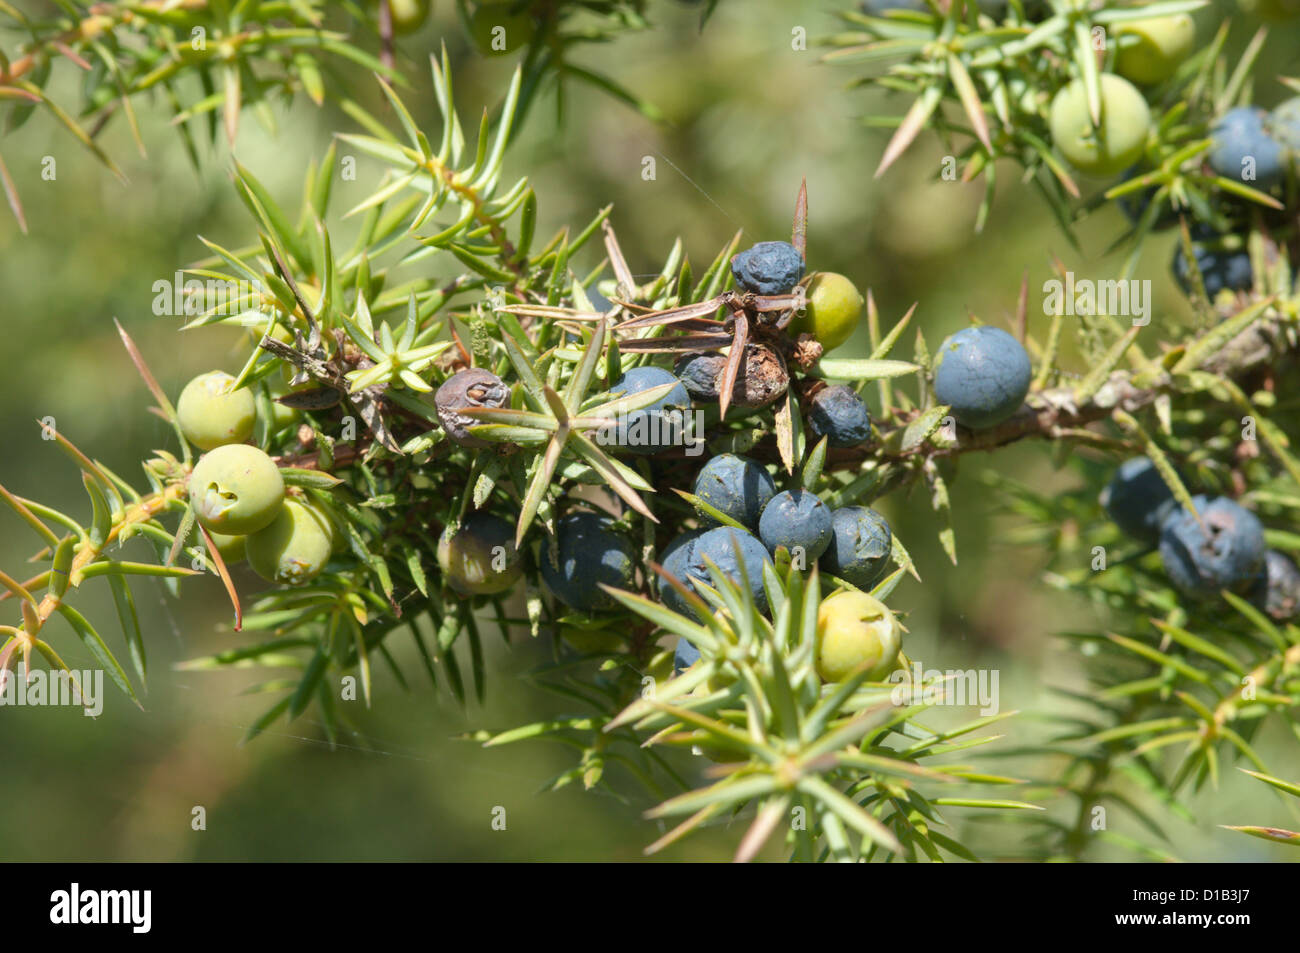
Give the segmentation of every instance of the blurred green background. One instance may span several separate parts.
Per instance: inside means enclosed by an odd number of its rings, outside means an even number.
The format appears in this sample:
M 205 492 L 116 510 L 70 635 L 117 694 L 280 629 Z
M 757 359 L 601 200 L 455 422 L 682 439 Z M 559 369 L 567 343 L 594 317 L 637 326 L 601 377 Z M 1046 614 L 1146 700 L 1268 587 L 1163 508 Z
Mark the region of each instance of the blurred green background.
M 237 742 L 268 699 L 240 695 L 246 673 L 176 672 L 174 663 L 239 643 L 221 586 L 209 576 L 186 586 L 183 603 L 147 582 L 134 587 L 151 657 L 145 712 L 108 689 L 104 715 L 93 721 L 72 710 L 8 708 L 2 712 L 0 857 L 12 860 L 633 860 L 662 830 L 640 816 L 652 799 L 537 789 L 571 763 L 568 749 L 542 744 L 487 750 L 455 738 L 464 731 L 517 725 L 555 707 L 513 676 L 543 657 L 536 646 L 490 640 L 488 701 L 461 711 L 411 666 L 409 694 L 380 666 L 374 710 L 353 710 L 358 733 L 330 751 L 310 713 L 244 747 Z M 918 321 L 932 345 L 974 315 L 997 324 L 1013 313 L 1022 273 L 1028 272 L 1032 303 L 1055 254 L 1080 275 L 1113 277 L 1120 259 L 1101 255 L 1120 225 L 1108 210 L 1080 229 L 1082 253 L 1073 250 L 1035 194 L 1007 167 L 985 236 L 971 229 L 983 187 L 936 180 L 944 150 L 927 134 L 881 182 L 871 177 L 886 139 L 858 117 L 905 106 L 850 87 L 854 68 L 820 65 L 817 48 L 791 49 L 794 27 L 815 36 L 835 30 L 834 3 L 724 0 L 703 32 L 690 6 L 659 0 L 650 6 L 658 29 L 584 51 L 577 58 L 651 100 L 668 118 L 660 125 L 588 87 L 569 86 L 564 124 L 556 126 L 553 96 L 540 101 L 508 156 L 506 177 L 529 174 L 541 199 L 539 235 L 584 224 L 606 203 L 634 273 L 655 273 L 678 234 L 698 270 L 741 228 L 750 241 L 786 238 L 800 177 L 809 181 L 809 267 L 843 272 L 872 291 L 888 325 L 919 301 Z M 34 423 L 47 415 L 80 447 L 141 486 L 139 462 L 150 448 L 175 448 L 171 430 L 145 410 L 150 400 L 112 328 L 114 316 L 129 330 L 170 394 L 200 370 L 235 367 L 234 332 L 218 329 L 177 334 L 177 321 L 152 315 L 153 284 L 205 254 L 197 234 L 232 248 L 255 235 L 230 183 L 224 142 L 206 151 L 204 173 L 196 175 L 164 117 L 137 99 L 149 156 L 140 158 L 120 120 L 101 139 L 131 181 L 124 187 L 44 115 L 0 142 L 27 209 L 32 233 L 22 237 L 8 213 L 0 214 L 0 298 L 5 372 L 0 378 L 0 481 L 14 492 L 81 513 L 87 505 L 77 472 Z M 964 459 L 953 491 L 960 566 L 948 564 L 924 491 L 880 504 L 913 553 L 925 583 L 905 582 L 891 601 L 908 615 L 908 652 L 930 667 L 999 669 L 1003 708 L 1027 712 L 999 728 L 1015 741 L 1037 730 L 1034 713 L 1053 705 L 1046 685 L 1080 685 L 1079 660 L 1050 635 L 1096 617 L 1093 609 L 1065 604 L 1036 583 L 1042 559 L 998 541 L 1008 526 L 978 476 L 989 466 L 1040 487 L 1070 485 L 1041 446 L 1022 447 Z M 458 101 L 468 117 L 498 101 L 512 63 L 482 57 L 468 44 L 447 0 L 436 0 L 432 22 L 399 45 L 413 88 L 404 95 L 418 121 L 437 129 L 425 62 L 445 42 L 454 66 Z M 334 132 L 356 130 L 343 114 L 299 100 L 270 135 L 246 113 L 235 153 L 287 206 L 295 207 L 307 161 L 322 154 Z M 1284 851 L 1214 827 L 1214 823 L 1284 823 L 1282 803 L 1230 770 L 1218 791 L 1193 800 L 1200 824 L 1169 821 L 1179 855 L 1191 859 L 1280 860 Z M 1149 244 L 1139 276 L 1153 280 L 1156 327 L 1176 333 L 1188 310 L 1168 274 L 1171 233 Z M 664 859 L 726 860 L 748 821 L 742 817 L 664 853 Z M 7 509 L 0 517 L 0 565 L 20 579 L 36 540 Z M 1272 79 L 1298 41 L 1295 30 L 1276 38 L 1258 74 L 1258 102 L 1273 103 L 1286 91 Z M 90 582 L 78 603 L 116 649 L 122 644 L 106 585 Z M 373 190 L 380 168 L 359 157 L 357 181 L 336 181 L 335 209 L 344 210 Z M 74 669 L 93 664 L 61 620 L 49 637 Z M 360 100 L 382 115 L 372 79 L 352 72 Z M 74 69 L 60 63 L 56 90 L 75 90 Z M 195 805 L 207 809 L 207 831 L 190 829 Z M 999 768 L 1014 774 L 1044 768 L 1010 761 Z M 999 839 L 986 831 L 976 841 L 998 855 Z M 54 181 L 40 177 L 45 156 L 57 162 Z M 490 825 L 497 805 L 506 809 L 506 831 Z M 684 771 L 701 772 L 700 759 L 680 758 Z M 643 177 L 645 156 L 655 159 L 656 177 Z M 1031 305 L 1031 332 L 1046 324 Z M 601 260 L 594 245 L 582 268 Z M 1015 851 L 1014 829 L 1000 848 Z M 861 353 L 857 339 L 838 353 Z

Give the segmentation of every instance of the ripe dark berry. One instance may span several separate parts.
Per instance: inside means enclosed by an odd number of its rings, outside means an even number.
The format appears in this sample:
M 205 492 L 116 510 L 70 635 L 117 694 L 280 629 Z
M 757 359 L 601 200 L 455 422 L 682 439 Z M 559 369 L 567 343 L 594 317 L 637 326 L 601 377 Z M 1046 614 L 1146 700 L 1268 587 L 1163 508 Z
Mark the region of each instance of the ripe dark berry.
M 843 590 L 825 599 L 819 607 L 816 643 L 816 670 L 825 682 L 839 682 L 852 675 L 862 666 L 867 666 L 869 680 L 881 680 L 896 666 L 901 644 L 901 630 L 892 612 L 881 602 L 868 594 L 851 590 Z
M 701 656 L 699 649 L 686 639 L 679 637 L 674 654 L 674 676 L 679 675 L 692 666 Z
M 935 393 L 940 403 L 949 405 L 957 422 L 971 429 L 985 429 L 996 425 L 1014 414 L 1023 404 L 1031 382 L 1032 368 L 1028 354 L 1017 339 L 1002 329 L 985 326 L 962 329 L 945 340 L 935 358 Z
M 670 383 L 678 385 L 648 407 L 627 413 L 617 426 L 617 444 L 637 454 L 650 454 L 682 442 L 683 411 L 690 408 L 690 395 L 679 379 L 663 368 L 651 364 L 628 369 L 610 388 L 610 394 L 635 394 Z
M 819 561 L 821 568 L 861 589 L 870 589 L 884 573 L 888 565 L 892 548 L 892 532 L 885 518 L 870 508 L 859 506 L 851 506 L 832 510 L 833 539 Z
M 807 422 L 809 431 L 816 441 L 826 436 L 830 447 L 845 448 L 858 446 L 871 440 L 870 414 L 866 404 L 851 387 L 843 385 L 834 385 L 823 388 L 815 393 L 809 402 Z
M 1249 252 L 1244 248 L 1226 248 L 1222 242 L 1211 244 L 1196 242 L 1193 246 L 1197 267 L 1201 273 L 1206 293 L 1213 300 L 1223 291 L 1248 291 L 1253 287 L 1254 279 L 1253 270 Z M 1175 280 L 1186 294 L 1192 294 L 1194 282 L 1181 243 L 1176 247 L 1171 267 Z
M 438 542 L 437 558 L 440 569 L 454 590 L 467 595 L 492 594 L 503 592 L 515 584 L 521 576 L 523 568 L 514 543 L 515 527 L 500 517 L 482 512 L 474 512 L 465 519 L 453 534 L 450 524 L 443 532 Z
M 768 503 L 776 494 L 775 484 L 765 469 L 754 461 L 732 454 L 722 454 L 709 459 L 694 481 L 693 494 L 751 530 L 758 530 L 760 517 Z
M 1268 550 L 1265 555 L 1264 571 L 1251 594 L 1252 601 L 1277 621 L 1287 621 L 1295 617 L 1300 610 L 1300 568 L 1286 555 L 1275 550 Z
M 201 457 L 194 468 L 189 481 L 189 498 L 197 520 L 208 530 L 231 535 L 245 535 L 261 529 L 275 519 L 284 502 L 285 488 L 280 472 L 269 456 L 257 448 L 244 444 L 231 444 L 214 449 Z
M 248 562 L 251 568 L 266 580 L 287 585 L 300 585 L 319 575 L 331 556 L 335 533 L 329 518 L 315 507 L 296 500 L 286 500 L 275 519 L 265 527 L 247 537 L 246 548 Z
M 665 574 L 673 576 L 680 582 L 686 582 L 688 561 L 694 541 L 708 530 L 696 529 L 682 533 L 669 542 L 658 555 L 657 559 Z M 667 580 L 666 575 L 659 575 L 658 588 L 661 601 L 679 614 L 688 614 L 689 610 L 685 601 Z
M 1101 495 L 1100 501 L 1112 521 L 1128 536 L 1154 544 L 1159 538 L 1161 526 L 1178 505 L 1172 493 L 1149 457 L 1142 456 L 1126 460 L 1118 467 L 1114 476 Z
M 1205 527 L 1188 511 L 1179 508 L 1171 514 L 1162 526 L 1159 549 L 1166 572 L 1175 586 L 1187 595 L 1196 598 L 1210 598 L 1223 589 L 1245 591 L 1255 584 L 1264 566 L 1265 545 L 1262 525 L 1254 514 L 1227 498 L 1198 496 L 1192 499 Z
M 630 540 L 614 528 L 614 520 L 609 516 L 588 512 L 573 512 L 561 518 L 556 526 L 558 563 L 552 564 L 549 545 L 543 544 L 541 558 L 541 575 L 550 591 L 562 602 L 574 609 L 593 611 L 610 608 L 617 604 L 598 585 L 603 584 L 622 589 L 628 589 L 634 573 L 634 548 Z
M 468 448 L 484 448 L 490 446 L 490 442 L 469 433 L 469 428 L 486 423 L 457 412 L 464 408 L 498 408 L 509 405 L 510 389 L 497 375 L 482 368 L 469 368 L 457 372 L 440 386 L 435 395 L 435 406 L 440 423 L 452 442 Z
M 752 599 L 761 611 L 767 612 L 768 604 L 763 579 L 763 565 L 771 563 L 770 556 L 760 541 L 750 533 L 730 527 L 718 527 L 702 532 L 683 534 L 666 549 L 661 560 L 664 569 L 699 592 L 698 582 L 712 587 L 712 578 L 704 560 L 711 560 L 724 575 L 737 585 L 744 586 L 741 569 L 743 565 Z M 663 601 L 676 611 L 686 614 L 690 611 L 688 605 L 664 579 L 660 581 L 660 590 Z
M 738 286 L 741 290 L 763 295 L 778 295 L 790 292 L 803 276 L 804 270 L 803 258 L 791 243 L 778 242 L 761 242 L 734 256 L 732 260 L 732 272 Z
M 210 450 L 223 445 L 244 443 L 252 435 L 256 419 L 255 397 L 251 390 L 243 387 L 231 391 L 235 378 L 222 371 L 213 371 L 196 376 L 183 389 L 177 402 L 176 409 L 182 432 L 191 443 L 203 450 Z
M 1132 224 L 1137 225 L 1146 213 L 1155 195 L 1156 186 L 1142 191 L 1121 196 L 1118 201 L 1120 209 Z M 1161 230 L 1176 226 L 1179 221 L 1179 215 L 1165 199 L 1151 226 L 1152 230 Z M 1137 169 L 1130 169 L 1124 175 L 1122 181 L 1130 180 L 1138 175 Z
M 1286 151 L 1280 142 L 1271 135 L 1265 112 L 1252 106 L 1233 108 L 1221 118 L 1211 130 L 1212 146 L 1208 154 L 1209 165 L 1217 174 L 1265 191 L 1283 180 L 1286 166 Z
M 759 525 L 760 538 L 769 551 L 775 553 L 778 547 L 784 546 L 795 559 L 802 557 L 800 568 L 808 568 L 825 553 L 834 538 L 832 512 L 812 491 L 797 489 L 776 494 L 763 510 Z
M 683 383 L 692 398 L 698 402 L 716 402 L 719 398 L 718 384 L 720 375 L 726 364 L 726 357 L 715 353 L 689 353 L 678 358 L 674 368 L 675 374 Z

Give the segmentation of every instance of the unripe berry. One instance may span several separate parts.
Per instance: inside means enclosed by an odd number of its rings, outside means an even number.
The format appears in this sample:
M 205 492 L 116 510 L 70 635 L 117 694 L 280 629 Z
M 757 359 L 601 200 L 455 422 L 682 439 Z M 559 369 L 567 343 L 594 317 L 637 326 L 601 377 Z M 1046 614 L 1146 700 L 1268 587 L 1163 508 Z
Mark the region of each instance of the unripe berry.
M 794 339 L 801 333 L 810 333 L 827 352 L 842 345 L 850 338 L 857 327 L 865 300 L 853 282 L 838 273 L 820 272 L 813 277 L 806 291 L 806 306 L 802 315 L 797 315 L 789 326 L 789 335 Z
M 182 432 L 191 443 L 203 450 L 210 450 L 223 445 L 244 443 L 252 435 L 256 419 L 255 397 L 251 390 L 243 387 L 231 391 L 235 378 L 222 371 L 212 371 L 193 378 L 181 392 L 176 408 Z
M 697 475 L 693 488 L 694 494 L 732 519 L 752 530 L 757 530 L 764 508 L 776 493 L 775 483 L 765 469 L 752 460 L 732 454 L 721 454 L 711 458 Z M 703 518 L 710 523 L 714 521 Z
M 215 448 L 200 458 L 194 468 L 189 481 L 189 499 L 198 521 L 208 530 L 233 535 L 245 535 L 261 529 L 275 519 L 284 502 L 285 488 L 280 472 L 270 457 L 257 448 L 242 443 Z
M 825 682 L 837 682 L 849 677 L 862 666 L 866 666 L 869 680 L 880 680 L 894 668 L 901 645 L 901 631 L 894 615 L 883 603 L 868 594 L 845 589 L 825 599 L 819 608 L 816 647 L 816 667 L 819 675 Z
M 622 589 L 629 589 L 635 566 L 635 551 L 630 540 L 614 528 L 614 520 L 609 516 L 588 512 L 575 512 L 562 517 L 557 524 L 558 564 L 552 565 L 549 544 L 542 545 L 540 573 L 548 588 L 562 602 L 572 608 L 587 611 L 613 608 L 617 603 L 600 588 L 600 584 Z
M 935 392 L 940 403 L 949 405 L 957 422 L 971 429 L 985 429 L 996 425 L 1014 414 L 1023 404 L 1031 383 L 1032 367 L 1025 348 L 1012 335 L 998 328 L 979 326 L 964 329 L 946 338 L 935 358 Z
M 511 588 L 522 575 L 523 568 L 514 544 L 515 527 L 499 517 L 483 512 L 474 512 L 465 519 L 454 533 L 447 527 L 439 539 L 437 554 L 439 567 L 453 589 L 465 595 L 496 594 Z
M 246 546 L 249 565 L 257 574 L 269 581 L 289 585 L 303 584 L 319 575 L 331 556 L 335 533 L 329 518 L 315 507 L 294 498 L 285 502 L 276 518 L 264 528 L 248 536 Z
M 769 551 L 775 553 L 778 547 L 784 546 L 795 558 L 802 557 L 803 563 L 800 568 L 809 568 L 827 549 L 834 539 L 832 512 L 813 492 L 802 489 L 777 493 L 763 510 L 759 525 L 760 538 Z
M 1173 76 L 1179 65 L 1191 55 L 1194 49 L 1196 33 L 1194 21 L 1190 15 L 1184 13 L 1165 16 L 1121 21 L 1115 25 L 1114 31 L 1117 41 L 1127 37 L 1136 38 L 1137 43 L 1121 46 L 1116 58 L 1116 71 L 1133 82 L 1148 85 L 1161 83 Z
M 1212 500 L 1204 496 L 1195 496 L 1193 501 L 1202 522 L 1182 508 L 1171 514 L 1162 527 L 1159 549 L 1166 572 L 1175 586 L 1185 594 L 1194 598 L 1211 598 L 1223 589 L 1245 591 L 1255 585 L 1264 567 L 1265 545 L 1262 525 L 1255 515 L 1231 500 L 1220 496 Z
M 1051 105 L 1049 123 L 1053 142 L 1064 157 L 1079 171 L 1096 176 L 1115 175 L 1142 157 L 1151 127 L 1150 109 L 1141 93 L 1124 78 L 1107 73 L 1101 75 L 1102 114 L 1100 127 L 1093 129 L 1083 80 L 1077 79 L 1058 91 Z
M 1238 0 L 1238 4 L 1244 12 L 1251 14 L 1271 23 L 1283 23 L 1300 17 L 1300 0 Z
M 226 566 L 237 564 L 246 558 L 246 537 L 242 535 L 230 535 L 214 532 L 210 532 L 211 539 Z
M 498 56 L 516 52 L 528 44 L 532 38 L 535 29 L 533 19 L 526 9 L 516 12 L 517 0 L 508 0 L 504 3 L 498 2 L 485 2 L 481 1 L 470 19 L 472 37 L 479 52 L 486 56 Z
M 394 31 L 399 34 L 410 34 L 419 29 L 425 23 L 430 11 L 430 0 L 388 0 Z

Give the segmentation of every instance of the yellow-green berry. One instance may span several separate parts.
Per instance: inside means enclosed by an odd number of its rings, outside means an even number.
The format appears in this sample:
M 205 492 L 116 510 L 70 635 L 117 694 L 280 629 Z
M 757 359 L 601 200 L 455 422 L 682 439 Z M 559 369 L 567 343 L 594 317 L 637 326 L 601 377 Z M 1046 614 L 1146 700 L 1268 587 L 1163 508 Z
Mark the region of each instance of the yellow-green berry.
M 224 371 L 212 371 L 193 378 L 181 392 L 176 408 L 182 432 L 191 443 L 203 450 L 210 450 L 225 445 L 243 443 L 252 435 L 256 419 L 255 397 L 250 389 L 242 387 L 232 390 L 235 379 Z
M 222 561 L 228 566 L 241 562 L 246 558 L 246 536 L 240 535 L 233 535 L 211 532 L 212 541 L 221 557 Z
M 857 327 L 865 299 L 851 280 L 840 274 L 822 271 L 813 277 L 806 291 L 806 305 L 803 314 L 796 317 L 789 326 L 790 336 L 796 337 L 801 333 L 810 333 L 827 352 L 847 342 Z
M 277 516 L 284 501 L 285 489 L 279 470 L 269 456 L 257 448 L 243 444 L 233 444 L 216 448 L 203 456 L 194 467 L 189 483 L 189 499 L 197 519 L 210 532 L 239 535 L 255 532 L 268 525 Z
M 269 525 L 247 537 L 246 549 L 249 566 L 267 581 L 291 585 L 303 584 L 320 574 L 332 554 L 334 531 L 329 518 L 315 507 L 295 499 L 285 500 L 278 515 Z
M 901 646 L 901 632 L 895 616 L 883 603 L 868 594 L 852 590 L 844 590 L 825 599 L 819 608 L 816 644 L 816 668 L 823 681 L 836 682 L 846 679 L 865 666 L 870 679 L 881 679 L 893 669 Z

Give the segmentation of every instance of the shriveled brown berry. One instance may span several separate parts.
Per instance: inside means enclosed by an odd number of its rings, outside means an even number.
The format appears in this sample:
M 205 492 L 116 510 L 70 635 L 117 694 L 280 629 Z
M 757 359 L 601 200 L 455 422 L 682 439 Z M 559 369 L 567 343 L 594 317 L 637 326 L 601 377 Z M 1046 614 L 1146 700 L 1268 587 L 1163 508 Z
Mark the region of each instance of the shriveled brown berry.
M 747 345 L 740 367 L 733 397 L 733 403 L 738 406 L 753 408 L 765 406 L 785 394 L 789 384 L 789 376 L 784 359 L 774 348 L 762 343 L 752 343 Z
M 440 386 L 435 396 L 436 411 L 443 429 L 454 443 L 467 448 L 483 448 L 491 446 L 490 442 L 469 433 L 469 428 L 484 423 L 458 411 L 470 408 L 499 408 L 509 403 L 510 389 L 498 376 L 482 368 L 469 368 L 458 372 Z

